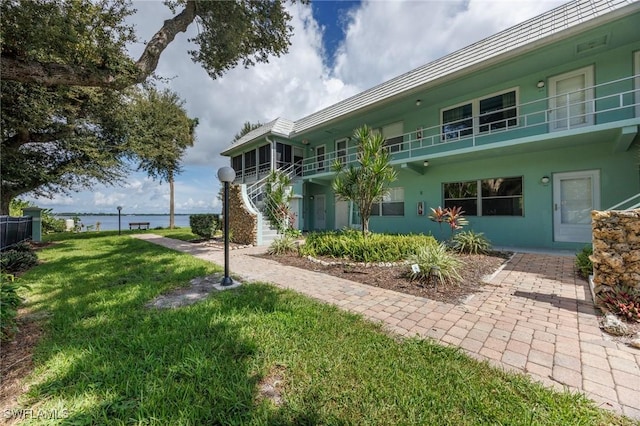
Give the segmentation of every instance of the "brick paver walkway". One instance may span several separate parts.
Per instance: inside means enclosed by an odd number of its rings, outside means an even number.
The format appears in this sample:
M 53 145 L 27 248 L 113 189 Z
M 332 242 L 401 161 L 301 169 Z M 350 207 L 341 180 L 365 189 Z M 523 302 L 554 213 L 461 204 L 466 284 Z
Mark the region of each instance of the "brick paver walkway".
M 453 305 L 357 283 L 320 273 L 282 265 L 274 261 L 249 255 L 262 252 L 265 248 L 253 248 L 230 251 L 230 271 L 245 280 L 269 282 L 363 315 L 369 319 L 383 322 L 391 331 L 407 336 L 430 337 L 444 344 L 459 346 L 471 356 L 509 370 L 523 372 L 550 387 L 582 392 L 603 406 L 640 420 L 640 350 L 615 342 L 600 330 L 588 285 L 574 274 L 574 257 L 517 253 L 505 267 L 492 277 L 490 285 L 461 304 Z M 148 234 L 136 237 L 223 265 L 223 248 L 183 242 Z

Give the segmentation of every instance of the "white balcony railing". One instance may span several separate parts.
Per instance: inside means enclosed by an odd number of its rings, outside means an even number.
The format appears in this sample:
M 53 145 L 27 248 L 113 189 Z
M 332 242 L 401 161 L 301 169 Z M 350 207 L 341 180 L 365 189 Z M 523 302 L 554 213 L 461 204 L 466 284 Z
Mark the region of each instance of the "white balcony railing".
M 386 145 L 392 154 L 392 160 L 418 160 L 436 152 L 451 151 L 522 138 L 536 136 L 554 132 L 614 122 L 639 117 L 640 103 L 640 89 L 636 83 L 640 78 L 640 74 L 631 77 L 603 83 L 573 92 L 510 106 L 501 110 L 494 110 L 478 116 L 465 117 L 457 121 L 415 130 L 393 138 L 394 143 Z M 302 167 L 303 177 L 331 171 L 331 167 L 337 160 L 346 164 L 357 161 L 358 149 L 355 145 L 343 150 L 328 152 L 304 159 Z
M 640 208 L 640 193 L 632 196 L 625 200 L 620 202 L 617 204 L 606 209 L 607 210 L 625 210 L 627 211 Z

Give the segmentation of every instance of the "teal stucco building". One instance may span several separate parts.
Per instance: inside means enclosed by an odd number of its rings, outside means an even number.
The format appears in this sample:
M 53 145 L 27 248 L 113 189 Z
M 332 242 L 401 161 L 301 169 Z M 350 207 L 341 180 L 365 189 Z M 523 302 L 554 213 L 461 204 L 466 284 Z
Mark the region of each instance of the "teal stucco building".
M 369 226 L 374 232 L 439 234 L 438 225 L 428 219 L 430 208 L 461 205 L 470 223 L 468 229 L 484 233 L 494 245 L 540 248 L 575 249 L 591 241 L 591 209 L 606 210 L 640 193 L 640 153 L 640 2 L 624 0 L 596 1 L 574 1 L 471 45 L 296 121 L 279 118 L 249 133 L 224 150 L 237 174 L 236 183 L 246 183 L 248 194 L 257 194 L 261 180 L 272 169 L 282 169 L 294 179 L 292 207 L 298 214 L 299 229 L 320 230 L 359 226 L 357 211 L 349 202 L 337 200 L 331 189 L 333 161 L 353 162 L 357 153 L 351 136 L 354 129 L 366 124 L 383 134 L 399 177 L 388 194 L 375 208 Z

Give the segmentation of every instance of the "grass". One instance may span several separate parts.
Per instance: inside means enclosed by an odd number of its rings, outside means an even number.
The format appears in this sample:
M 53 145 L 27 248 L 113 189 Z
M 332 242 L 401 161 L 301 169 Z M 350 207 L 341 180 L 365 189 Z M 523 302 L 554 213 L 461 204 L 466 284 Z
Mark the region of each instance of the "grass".
M 488 424 L 547 424 L 551 425 L 626 424 L 626 420 L 598 409 L 580 395 L 550 391 L 523 376 L 504 373 L 465 356 L 461 351 L 414 339 L 401 340 L 385 335 L 380 327 L 333 307 L 266 284 L 244 285 L 238 289 L 212 294 L 204 301 L 188 307 L 163 311 L 145 308 L 145 304 L 161 293 L 186 285 L 191 278 L 218 271 L 218 266 L 125 236 L 104 236 L 84 233 L 42 250 L 38 255 L 44 263 L 21 277 L 28 286 L 28 306 L 32 311 L 47 312 L 46 336 L 37 348 L 29 392 L 22 400 L 23 407 L 66 413 L 68 424 L 161 424 L 184 425 L 217 424 L 287 425 L 310 424 L 348 425 L 445 424 L 465 425 Z M 274 371 L 283 376 L 283 403 L 279 406 L 259 397 L 258 384 Z

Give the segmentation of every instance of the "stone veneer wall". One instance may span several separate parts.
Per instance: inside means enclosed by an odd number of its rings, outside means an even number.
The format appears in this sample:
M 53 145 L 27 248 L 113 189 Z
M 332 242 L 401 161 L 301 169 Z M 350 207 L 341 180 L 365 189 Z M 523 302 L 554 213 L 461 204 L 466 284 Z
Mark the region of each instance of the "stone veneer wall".
M 627 286 L 640 288 L 640 209 L 626 211 L 592 211 L 593 242 L 593 253 L 591 257 L 594 267 L 594 290 L 596 294 L 607 288 L 603 286 Z
M 258 220 L 257 216 L 249 211 L 243 202 L 240 185 L 230 185 L 229 196 L 229 213 L 230 219 L 229 226 L 234 243 L 243 244 L 257 244 L 257 226 Z

